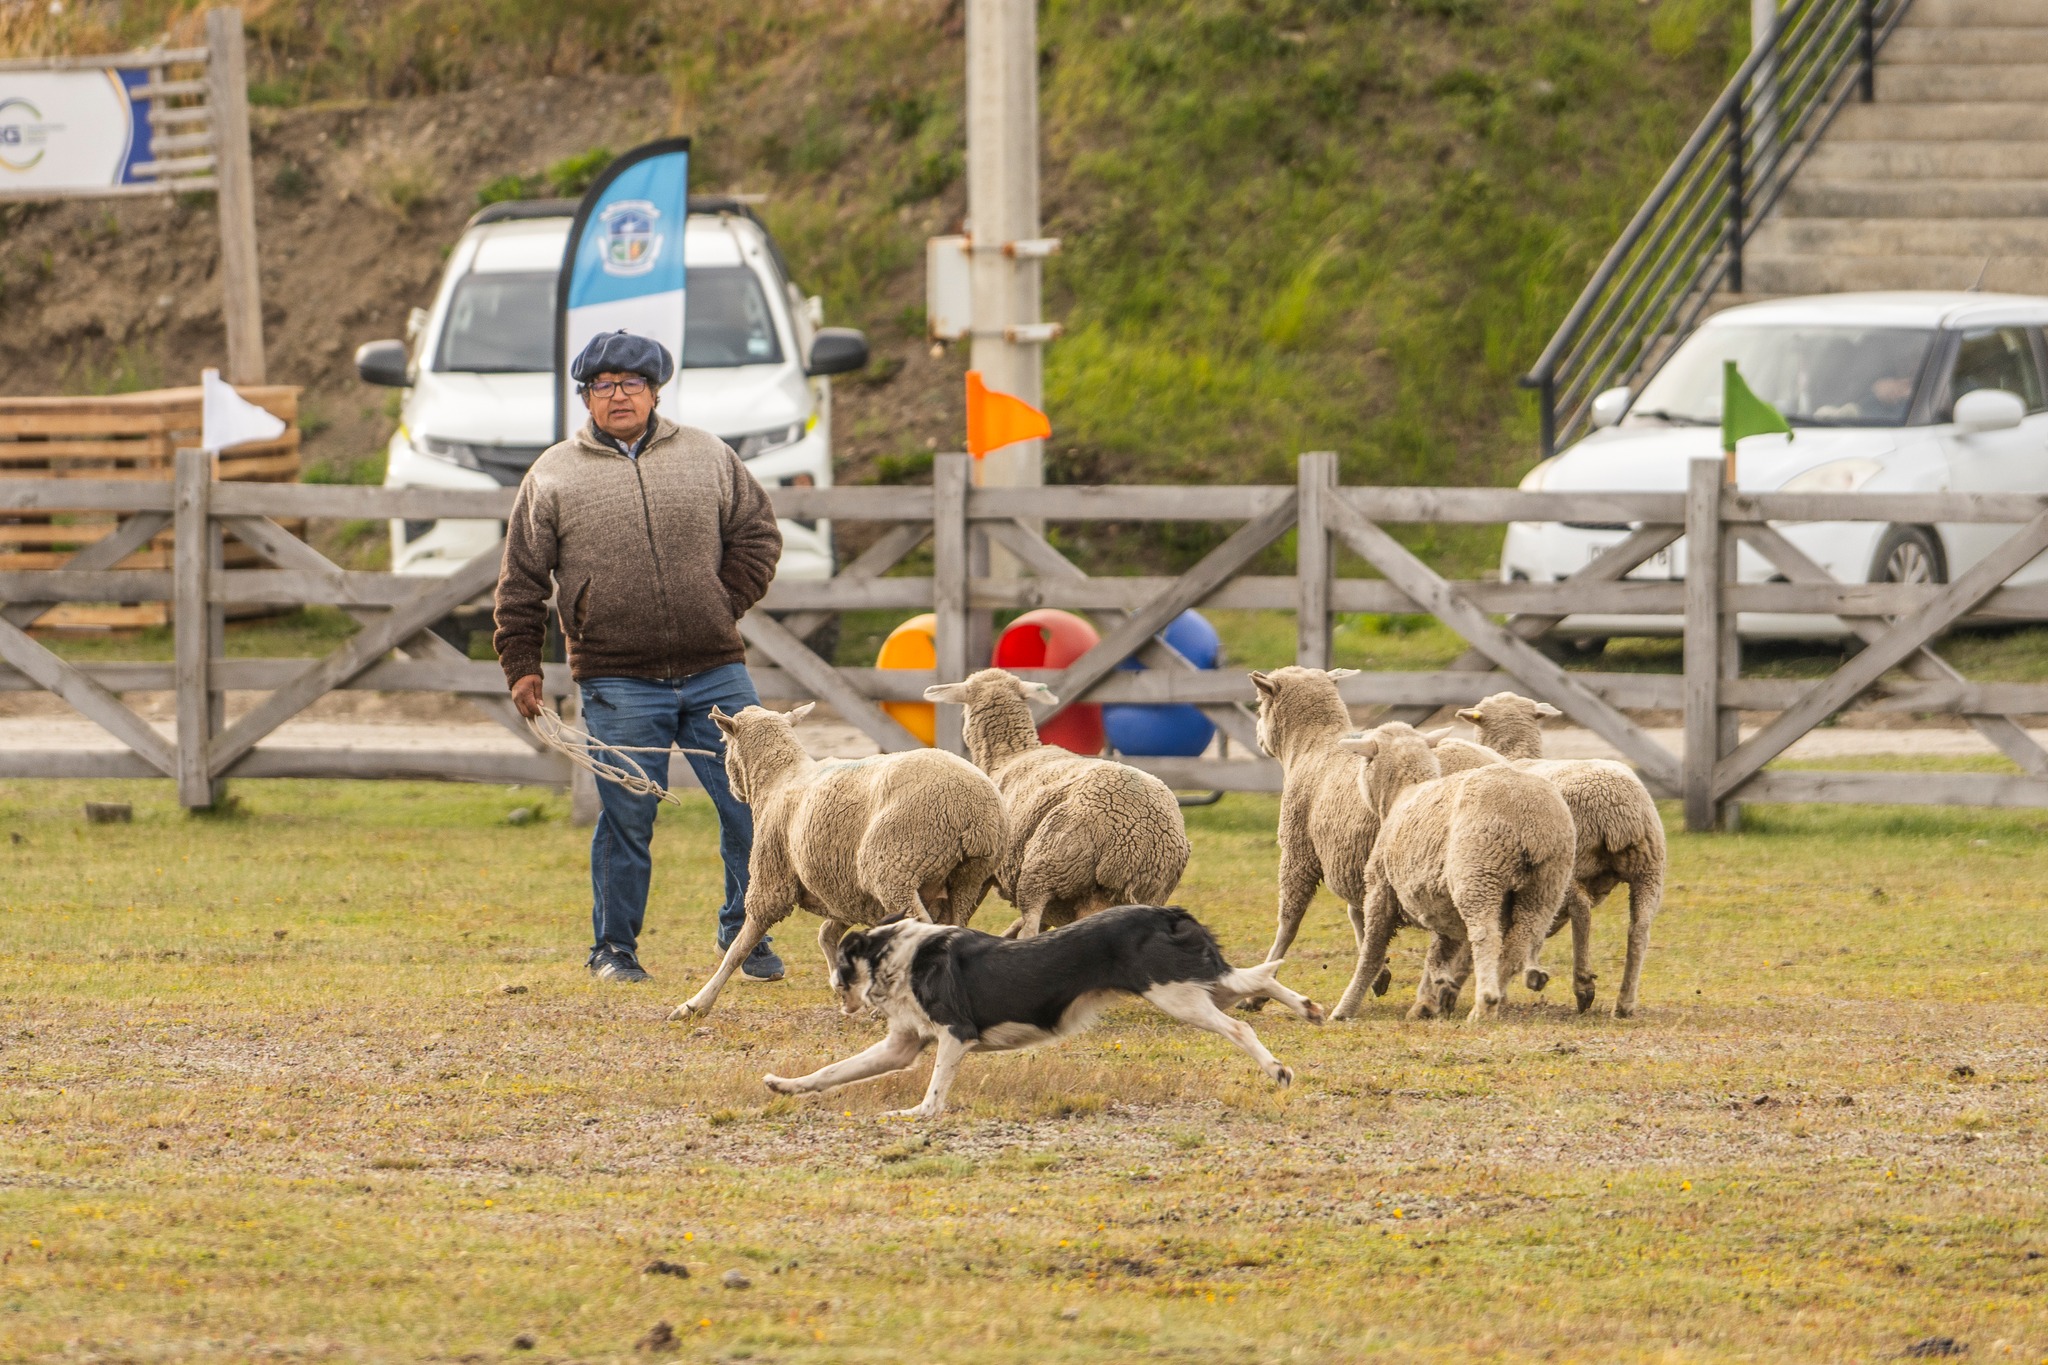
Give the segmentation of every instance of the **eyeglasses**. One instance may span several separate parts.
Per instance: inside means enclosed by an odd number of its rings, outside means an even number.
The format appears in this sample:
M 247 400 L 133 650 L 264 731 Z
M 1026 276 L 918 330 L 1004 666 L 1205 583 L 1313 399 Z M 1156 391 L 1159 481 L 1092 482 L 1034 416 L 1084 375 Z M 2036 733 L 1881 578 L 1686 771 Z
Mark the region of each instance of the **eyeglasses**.
M 638 396 L 647 390 L 648 382 L 644 377 L 632 376 L 621 380 L 599 379 L 591 382 L 587 387 L 589 393 L 598 397 L 609 397 L 616 389 L 630 396 Z

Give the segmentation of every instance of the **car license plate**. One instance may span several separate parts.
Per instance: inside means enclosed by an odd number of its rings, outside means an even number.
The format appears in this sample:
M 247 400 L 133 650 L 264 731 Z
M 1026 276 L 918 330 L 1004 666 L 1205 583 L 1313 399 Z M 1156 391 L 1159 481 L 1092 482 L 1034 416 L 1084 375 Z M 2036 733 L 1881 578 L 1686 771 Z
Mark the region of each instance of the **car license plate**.
M 1669 579 L 1673 576 L 1672 547 L 1667 546 L 1650 556 L 1626 575 L 1632 579 Z M 1613 547 L 1609 545 L 1589 546 L 1588 557 L 1589 564 Z

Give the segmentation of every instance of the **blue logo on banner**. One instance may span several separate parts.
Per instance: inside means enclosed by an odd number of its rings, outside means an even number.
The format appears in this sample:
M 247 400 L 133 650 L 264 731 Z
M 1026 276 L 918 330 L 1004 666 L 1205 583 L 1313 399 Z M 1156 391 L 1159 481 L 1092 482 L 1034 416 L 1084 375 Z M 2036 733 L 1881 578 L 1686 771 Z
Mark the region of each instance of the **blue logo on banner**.
M 662 216 L 660 210 L 646 200 L 614 202 L 602 211 L 603 237 L 602 268 L 606 274 L 616 276 L 640 276 L 653 270 L 659 258 L 664 238 L 656 229 L 656 222 Z

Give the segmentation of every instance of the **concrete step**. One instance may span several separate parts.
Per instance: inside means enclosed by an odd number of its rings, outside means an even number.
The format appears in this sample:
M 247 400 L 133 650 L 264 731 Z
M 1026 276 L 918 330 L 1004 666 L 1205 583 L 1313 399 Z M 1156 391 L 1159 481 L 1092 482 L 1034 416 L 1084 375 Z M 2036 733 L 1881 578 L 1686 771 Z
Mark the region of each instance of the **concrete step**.
M 1947 255 L 1873 257 L 1819 256 L 1775 256 L 1752 249 L 1745 257 L 1745 288 L 1753 294 L 1796 295 L 1869 291 L 1918 290 L 1962 290 L 1970 288 L 1982 272 L 1985 292 L 2048 295 L 2048 256 L 1994 258 L 1987 269 L 1983 257 Z
M 1878 102 L 1868 105 L 1855 100 L 1846 105 L 1828 134 L 1829 140 L 1882 141 L 1905 138 L 1925 142 L 2008 140 L 2017 141 L 2048 141 L 2048 101 L 2038 92 L 2031 103 L 2001 102 L 1908 103 L 1891 99 L 1886 84 L 1880 81 Z
M 1902 22 L 1901 29 L 1992 27 L 2037 27 L 2048 23 L 2041 0 L 1916 0 Z
M 2048 180 L 2009 180 L 1840 181 L 1813 177 L 1809 169 L 1796 175 L 1781 204 L 1783 214 L 1795 218 L 1901 219 L 1991 219 L 2048 217 Z
M 1760 225 L 1751 240 L 1751 249 L 1770 256 L 1878 257 L 1895 256 L 1968 258 L 1980 262 L 1986 257 L 2048 257 L 2048 221 L 2018 219 L 1848 219 L 1775 216 Z
M 2039 105 L 2048 86 L 2048 63 L 2015 64 L 1945 64 L 1881 66 L 1877 74 L 1877 91 L 1881 100 L 1888 103 L 2027 102 Z
M 2048 142 L 1927 142 L 1841 141 L 1831 136 L 1823 140 L 1796 175 L 1795 184 L 1812 181 L 1989 181 L 2048 179 Z
M 1880 81 L 1887 74 L 1886 68 L 1895 65 L 1911 65 L 2048 63 L 2048 20 L 2038 27 L 2020 28 L 1900 28 L 1882 50 L 1880 61 Z

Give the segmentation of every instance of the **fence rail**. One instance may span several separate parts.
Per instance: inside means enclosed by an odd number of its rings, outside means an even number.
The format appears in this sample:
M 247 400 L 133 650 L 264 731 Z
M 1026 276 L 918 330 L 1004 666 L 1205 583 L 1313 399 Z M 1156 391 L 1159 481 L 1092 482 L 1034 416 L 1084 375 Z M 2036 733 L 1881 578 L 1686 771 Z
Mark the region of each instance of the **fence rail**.
M 1333 455 L 1305 455 L 1295 486 L 973 489 L 965 456 L 940 457 L 932 488 L 772 489 L 777 514 L 889 524 L 868 550 L 829 582 L 778 582 L 741 624 L 764 698 L 823 700 L 887 751 L 919 744 L 879 703 L 920 700 L 925 686 L 962 677 L 985 652 L 994 613 L 1048 605 L 1093 615 L 1102 641 L 1067 667 L 1029 672 L 1072 703 L 1195 704 L 1244 757 L 1132 760 L 1181 787 L 1275 791 L 1278 767 L 1258 754 L 1251 684 L 1244 673 L 1195 670 L 1157 634 L 1184 610 L 1200 606 L 1293 611 L 1297 663 L 1328 667 L 1336 613 L 1428 612 L 1471 645 L 1448 668 L 1349 675 L 1339 686 L 1348 703 L 1410 721 L 1508 687 L 1552 703 L 1615 746 L 1660 794 L 1685 800 L 1688 823 L 1705 829 L 1744 800 L 2048 805 L 2048 755 L 2013 717 L 2048 713 L 2048 684 L 1971 682 L 1926 647 L 1961 619 L 2048 619 L 2048 583 L 2006 581 L 2048 550 L 2048 496 L 1744 494 L 1724 486 L 1719 461 L 1697 461 L 1686 492 L 1562 495 L 1491 489 L 1341 488 Z M 429 629 L 448 612 L 488 592 L 497 572 L 495 549 L 438 579 L 344 570 L 278 523 L 293 518 L 506 517 L 512 490 L 458 491 L 218 483 L 201 452 L 179 451 L 174 480 L 0 480 L 0 515 L 78 511 L 127 514 L 116 532 L 77 551 L 64 567 L 0 572 L 0 690 L 54 692 L 121 741 L 126 751 L 0 753 L 0 777 L 172 776 L 188 806 L 211 805 L 224 778 L 266 776 L 437 777 L 484 781 L 567 783 L 568 766 L 533 742 L 509 706 L 498 666 L 468 659 Z M 328 751 L 277 743 L 276 729 L 331 690 L 456 693 L 527 741 L 524 752 Z M 1766 767 L 1805 732 L 1847 709 L 1961 715 L 2022 769 L 2021 774 L 1820 773 Z M 1570 579 L 1547 583 L 1445 580 L 1384 529 L 1392 524 L 1538 521 L 1568 517 L 1630 528 Z M 2014 533 L 1950 584 L 1837 583 L 1780 529 L 1807 521 L 1914 522 L 2018 524 Z M 1038 522 L 1233 522 L 1238 528 L 1186 573 L 1170 576 L 1091 577 L 1040 535 Z M 174 661 L 69 663 L 23 629 L 54 602 L 154 599 L 174 602 Z M 1533 643 L 1572 616 L 1658 616 L 1684 622 L 1684 672 L 1672 676 L 1566 670 Z M 1825 680 L 1742 678 L 1735 623 L 1742 612 L 1836 616 L 1865 641 L 1863 649 Z M 835 667 L 803 642 L 829 613 L 873 609 L 935 612 L 938 666 L 924 672 Z M 222 642 L 226 603 L 326 604 L 354 615 L 360 631 L 322 659 L 227 659 Z M 168 737 L 127 707 L 122 693 L 174 692 L 178 724 Z M 174 532 L 172 569 L 110 568 L 168 525 Z M 1686 746 L 1674 753 L 1629 713 L 1681 712 Z M 1737 545 L 1764 556 L 1782 582 L 1732 582 Z M 1684 541 L 1683 578 L 1634 578 L 1650 558 Z M 1002 545 L 1028 576 L 999 579 L 985 569 L 989 545 Z M 934 547 L 929 575 L 890 576 L 927 539 Z M 1295 573 L 1254 573 L 1291 533 Z M 231 537 L 268 567 L 224 568 L 223 544 Z M 1337 575 L 1338 547 L 1362 557 L 1376 578 Z M 548 666 L 544 691 L 573 703 L 567 667 Z M 941 708 L 940 744 L 959 750 L 958 711 Z M 229 724 L 227 692 L 268 694 Z M 1741 712 L 1776 714 L 1747 738 L 1736 724 Z

